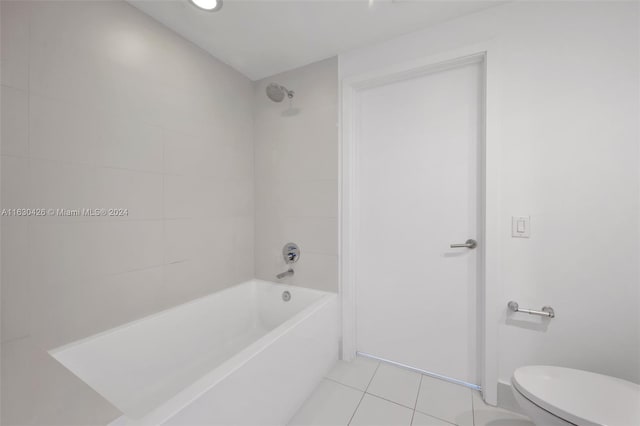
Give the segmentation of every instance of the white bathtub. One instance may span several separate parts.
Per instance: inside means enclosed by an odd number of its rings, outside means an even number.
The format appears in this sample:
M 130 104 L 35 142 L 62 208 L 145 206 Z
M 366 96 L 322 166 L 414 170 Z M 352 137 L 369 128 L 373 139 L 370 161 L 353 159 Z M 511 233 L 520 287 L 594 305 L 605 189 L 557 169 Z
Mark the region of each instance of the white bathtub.
M 148 317 L 50 351 L 52 356 L 123 412 L 123 416 L 111 424 L 117 425 L 285 425 L 338 358 L 338 325 L 337 298 L 335 294 L 256 280 L 252 280 Z M 291 292 L 291 301 L 284 302 L 282 296 L 285 290 Z

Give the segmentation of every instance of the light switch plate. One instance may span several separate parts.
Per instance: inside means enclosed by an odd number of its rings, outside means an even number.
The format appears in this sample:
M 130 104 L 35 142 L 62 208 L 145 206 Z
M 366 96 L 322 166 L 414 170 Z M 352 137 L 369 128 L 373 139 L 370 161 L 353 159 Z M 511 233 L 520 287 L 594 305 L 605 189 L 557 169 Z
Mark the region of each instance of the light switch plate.
M 526 216 L 527 217 L 521 216 L 512 216 L 512 237 L 517 238 L 530 238 L 530 217 Z

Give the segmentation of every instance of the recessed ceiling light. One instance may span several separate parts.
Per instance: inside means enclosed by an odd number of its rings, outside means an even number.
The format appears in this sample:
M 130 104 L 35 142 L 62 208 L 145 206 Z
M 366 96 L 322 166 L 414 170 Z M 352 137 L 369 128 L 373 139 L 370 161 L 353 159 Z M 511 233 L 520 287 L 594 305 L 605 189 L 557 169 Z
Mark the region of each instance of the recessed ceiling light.
M 223 1 L 221 0 L 190 0 L 191 3 L 200 9 L 207 11 L 217 11 L 221 9 Z

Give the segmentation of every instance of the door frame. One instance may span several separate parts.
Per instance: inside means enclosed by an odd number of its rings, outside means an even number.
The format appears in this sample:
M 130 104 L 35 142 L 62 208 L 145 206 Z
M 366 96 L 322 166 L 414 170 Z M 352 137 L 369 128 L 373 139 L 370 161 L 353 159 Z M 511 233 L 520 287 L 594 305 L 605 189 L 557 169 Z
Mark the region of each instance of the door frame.
M 357 251 L 355 236 L 358 223 L 355 219 L 358 215 L 357 205 L 352 201 L 358 197 L 357 160 L 359 137 L 359 92 L 368 89 L 429 74 L 440 70 L 471 63 L 480 63 L 483 72 L 481 108 L 482 112 L 480 142 L 478 149 L 479 171 L 478 241 L 482 248 L 478 257 L 478 281 L 477 304 L 478 326 L 478 371 L 483 398 L 488 404 L 497 405 L 498 370 L 498 324 L 500 312 L 499 289 L 501 284 L 500 271 L 500 233 L 501 213 L 500 200 L 501 152 L 499 124 L 499 101 L 498 48 L 490 42 L 449 51 L 407 63 L 398 64 L 384 69 L 343 78 L 340 82 L 340 106 L 339 245 L 339 289 L 341 305 L 342 323 L 341 359 L 351 360 L 355 357 L 357 348 L 356 323 L 356 284 L 355 255 Z

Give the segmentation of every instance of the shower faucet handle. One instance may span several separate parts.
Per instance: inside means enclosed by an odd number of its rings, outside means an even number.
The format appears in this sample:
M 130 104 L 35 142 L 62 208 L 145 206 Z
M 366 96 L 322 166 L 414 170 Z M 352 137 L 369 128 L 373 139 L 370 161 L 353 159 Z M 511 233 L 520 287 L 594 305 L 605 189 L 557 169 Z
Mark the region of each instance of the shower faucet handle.
M 283 253 L 283 257 L 286 263 L 289 264 L 297 262 L 300 256 L 300 250 L 297 244 L 293 243 L 288 243 L 284 245 L 282 253 Z

